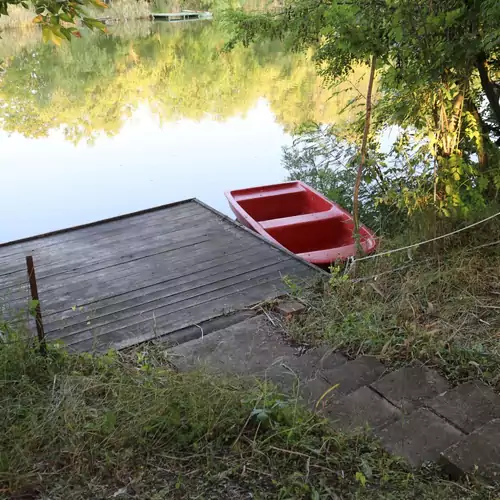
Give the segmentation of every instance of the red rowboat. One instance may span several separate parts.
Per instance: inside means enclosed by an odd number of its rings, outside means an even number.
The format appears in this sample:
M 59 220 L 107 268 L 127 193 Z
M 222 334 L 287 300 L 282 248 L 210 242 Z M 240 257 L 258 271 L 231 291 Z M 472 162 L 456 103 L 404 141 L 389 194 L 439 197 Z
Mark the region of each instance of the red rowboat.
M 305 260 L 317 265 L 329 265 L 337 260 L 344 260 L 356 254 L 356 246 L 353 233 L 354 227 L 352 215 L 301 181 L 294 181 L 285 183 L 225 192 L 231 208 L 239 221 L 268 239 L 286 248 Z M 360 227 L 361 245 L 365 253 L 374 252 L 377 243 L 374 234 L 364 226 Z

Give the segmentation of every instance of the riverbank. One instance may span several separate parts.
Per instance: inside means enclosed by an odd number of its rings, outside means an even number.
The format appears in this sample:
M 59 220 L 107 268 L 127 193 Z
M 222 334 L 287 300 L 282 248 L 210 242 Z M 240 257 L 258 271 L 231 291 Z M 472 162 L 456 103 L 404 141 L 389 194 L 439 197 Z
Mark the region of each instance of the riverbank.
M 188 1 L 183 2 L 166 0 L 159 0 L 151 2 L 144 0 L 113 0 L 103 9 L 95 7 L 88 7 L 87 12 L 90 17 L 117 22 L 144 20 L 150 19 L 152 14 L 156 12 L 179 12 L 183 10 L 203 10 L 204 2 Z M 8 10 L 9 16 L 4 15 L 0 16 L 0 31 L 15 28 L 29 28 L 33 27 L 33 20 L 36 16 L 35 9 L 32 5 L 27 9 L 19 5 L 9 5 Z
M 362 434 L 346 434 L 335 432 L 322 420 L 305 409 L 292 397 L 285 397 L 268 384 L 235 377 L 213 377 L 202 372 L 178 373 L 172 370 L 162 351 L 150 345 L 124 353 L 112 351 L 102 356 L 68 354 L 51 344 L 46 357 L 22 338 L 23 332 L 12 332 L 0 345 L 0 368 L 2 372 L 0 417 L 0 491 L 7 497 L 22 496 L 60 498 L 217 498 L 222 499 L 275 498 L 314 499 L 318 498 L 409 499 L 495 499 L 495 490 L 477 483 L 472 477 L 468 482 L 451 483 L 430 467 L 413 473 L 404 464 L 385 453 L 373 440 Z
M 0 492 L 7 497 L 94 498 L 193 498 L 246 499 L 251 498 L 407 500 L 498 499 L 498 486 L 484 484 L 474 474 L 454 483 L 437 466 L 425 464 L 416 470 L 385 452 L 380 443 L 366 432 L 339 432 L 322 416 L 305 408 L 295 393 L 284 394 L 268 380 L 239 375 L 214 375 L 205 370 L 178 372 L 176 358 L 160 343 L 142 344 L 124 351 L 111 350 L 103 354 L 69 354 L 61 344 L 49 343 L 47 355 L 42 355 L 22 326 L 0 321 Z M 419 360 L 446 376 L 446 386 L 479 379 L 497 389 L 499 379 L 498 294 L 500 290 L 500 255 L 498 249 L 500 229 L 492 218 L 474 228 L 456 234 L 429 248 L 424 247 L 410 255 L 405 251 L 359 262 L 353 279 L 335 269 L 325 289 L 313 293 L 292 284 L 290 291 L 307 304 L 308 310 L 296 319 L 283 321 L 290 334 L 298 343 L 335 347 L 352 359 L 366 353 L 378 355 L 388 371 Z M 394 239 L 383 244 L 396 250 L 402 244 Z M 327 390 L 318 400 L 317 406 L 333 389 Z M 205 340 L 218 342 L 214 332 Z M 262 348 L 272 345 L 268 337 Z
M 111 0 L 104 9 L 91 6 L 85 10 L 90 17 L 118 22 L 145 20 L 151 19 L 153 13 L 172 13 L 184 11 L 197 11 L 205 13 L 209 11 L 219 11 L 228 7 L 228 3 L 215 0 L 156 0 L 149 2 L 145 0 Z M 0 15 L 0 31 L 15 28 L 33 28 L 33 20 L 36 16 L 35 9 L 31 4 L 28 9 L 18 5 L 9 5 L 8 10 L 9 15 Z M 262 2 L 262 0 L 236 0 L 230 4 L 249 10 L 263 10 L 269 7 L 267 3 Z M 274 1 L 271 8 L 282 4 L 278 1 Z M 206 15 L 203 19 L 207 19 Z
M 326 343 L 352 357 L 367 354 L 375 355 L 392 368 L 418 360 L 436 368 L 455 384 L 478 378 L 500 391 L 500 226 L 496 217 L 470 229 L 429 244 L 358 262 L 352 278 L 340 268 L 335 269 L 325 290 L 320 293 L 309 294 L 299 288 L 293 290 L 308 306 L 309 312 L 287 326 L 292 339 L 310 344 Z M 419 241 L 406 234 L 397 239 L 382 243 L 381 251 L 406 247 L 410 241 Z M 465 227 L 467 222 L 459 226 L 449 226 L 442 234 Z M 478 222 L 494 213 L 489 212 L 477 218 Z

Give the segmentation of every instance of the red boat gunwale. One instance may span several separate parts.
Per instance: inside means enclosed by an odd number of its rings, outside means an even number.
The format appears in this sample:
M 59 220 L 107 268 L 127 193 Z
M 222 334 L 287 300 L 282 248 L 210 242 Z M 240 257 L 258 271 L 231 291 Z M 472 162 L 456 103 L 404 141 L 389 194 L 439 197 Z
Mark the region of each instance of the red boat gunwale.
M 239 221 L 275 243 L 286 248 L 305 260 L 318 265 L 328 265 L 338 260 L 344 260 L 356 253 L 353 218 L 351 214 L 300 180 L 278 184 L 230 191 L 225 193 L 232 210 Z M 365 253 L 372 253 L 376 248 L 376 237 L 365 225 L 360 227 L 361 245 Z

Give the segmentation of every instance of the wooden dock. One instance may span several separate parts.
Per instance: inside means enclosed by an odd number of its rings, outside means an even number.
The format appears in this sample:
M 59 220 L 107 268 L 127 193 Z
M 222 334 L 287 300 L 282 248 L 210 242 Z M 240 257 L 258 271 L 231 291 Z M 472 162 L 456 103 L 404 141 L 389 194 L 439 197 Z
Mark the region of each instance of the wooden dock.
M 0 314 L 12 316 L 13 312 L 26 308 L 30 298 L 25 258 L 30 254 L 34 258 L 45 331 L 48 339 L 60 339 L 72 349 L 86 351 L 128 347 L 158 337 L 164 337 L 173 343 L 188 340 L 240 321 L 250 306 L 283 294 L 287 291 L 282 279 L 286 275 L 309 279 L 317 273 L 316 269 L 200 202 L 193 199 L 65 230 L 0 245 Z
M 157 21 L 175 21 L 198 20 L 207 20 L 212 19 L 213 15 L 209 12 L 189 11 L 180 11 L 182 12 L 170 13 L 151 13 L 151 19 Z

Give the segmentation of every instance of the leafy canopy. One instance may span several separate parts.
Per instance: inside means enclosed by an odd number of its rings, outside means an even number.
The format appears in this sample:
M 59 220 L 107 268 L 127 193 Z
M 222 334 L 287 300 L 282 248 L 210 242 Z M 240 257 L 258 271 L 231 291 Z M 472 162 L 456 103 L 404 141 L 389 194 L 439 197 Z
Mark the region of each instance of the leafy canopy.
M 443 213 L 469 205 L 485 204 L 498 197 L 500 186 L 500 156 L 498 147 L 500 135 L 500 2 L 492 0 L 297 0 L 277 11 L 250 15 L 240 11 L 228 12 L 225 21 L 230 33 L 228 49 L 240 42 L 247 45 L 256 40 L 275 38 L 283 39 L 290 48 L 299 51 L 312 47 L 320 73 L 334 84 L 349 75 L 356 66 L 377 56 L 378 96 L 374 112 L 374 135 L 392 125 L 397 126 L 402 133 L 393 146 L 393 153 L 410 161 L 416 155 L 422 162 L 419 169 L 426 174 L 435 168 L 434 177 L 420 196 L 408 198 L 416 205 L 433 201 Z M 435 185 L 435 193 L 429 197 Z
M 0 15 L 9 15 L 9 6 L 20 6 L 28 10 L 34 8 L 36 15 L 33 20 L 33 23 L 38 24 L 42 27 L 43 33 L 43 38 L 45 42 L 51 41 L 58 46 L 64 38 L 70 41 L 73 37 L 81 37 L 80 32 L 77 27 L 77 24 L 81 24 L 91 29 L 97 29 L 105 32 L 105 25 L 98 20 L 87 15 L 86 8 L 92 6 L 102 10 L 108 6 L 101 0 L 30 0 L 29 2 L 24 0 L 0 0 Z

